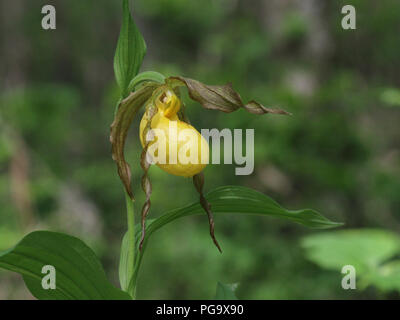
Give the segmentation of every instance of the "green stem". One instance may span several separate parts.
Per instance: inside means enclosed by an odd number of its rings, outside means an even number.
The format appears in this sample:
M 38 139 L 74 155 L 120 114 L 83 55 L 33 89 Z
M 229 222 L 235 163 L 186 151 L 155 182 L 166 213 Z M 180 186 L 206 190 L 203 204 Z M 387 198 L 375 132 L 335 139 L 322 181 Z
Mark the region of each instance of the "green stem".
M 134 286 L 136 289 L 137 280 L 140 267 L 144 251 L 147 245 L 147 239 L 145 239 L 143 245 L 142 250 L 140 251 L 138 250 L 135 260 L 135 263 L 134 272 L 130 281 L 130 285 Z M 138 235 L 138 240 L 140 239 L 139 236 L 141 235 Z
M 129 196 L 125 190 L 126 205 L 127 213 L 128 235 L 129 243 L 128 250 L 128 277 L 131 278 L 133 274 L 134 270 L 135 262 L 135 251 L 136 247 L 135 240 L 135 224 L 134 209 L 133 200 Z M 135 286 L 128 286 L 128 292 L 134 300 L 136 295 L 136 290 Z
M 125 190 L 126 206 L 127 213 L 128 235 L 128 270 L 127 270 L 129 282 L 127 290 L 128 294 L 130 294 L 134 300 L 136 296 L 136 285 L 137 269 L 135 265 L 136 244 L 135 237 L 135 227 L 134 206 L 133 204 L 134 200 L 130 198 L 127 192 Z M 143 82 L 148 81 L 152 81 L 162 83 L 165 81 L 165 76 L 157 72 L 147 71 L 148 72 L 143 72 L 135 76 L 131 81 L 128 87 L 128 92 L 134 91 L 136 86 Z M 129 93 L 125 93 L 118 102 L 115 109 L 114 113 L 114 117 L 118 110 L 120 103 Z M 138 260 L 141 261 L 141 255 Z

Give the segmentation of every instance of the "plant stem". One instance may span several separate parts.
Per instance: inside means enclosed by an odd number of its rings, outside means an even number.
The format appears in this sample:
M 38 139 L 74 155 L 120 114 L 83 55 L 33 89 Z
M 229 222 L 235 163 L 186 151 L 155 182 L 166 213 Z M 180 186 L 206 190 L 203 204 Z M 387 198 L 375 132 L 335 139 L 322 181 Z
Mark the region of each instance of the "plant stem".
M 135 224 L 134 209 L 133 200 L 129 196 L 125 190 L 126 205 L 127 213 L 128 235 L 129 239 L 128 264 L 128 277 L 131 278 L 133 274 L 134 270 L 135 262 L 135 251 L 136 247 L 135 240 Z M 135 286 L 131 287 L 128 287 L 128 292 L 134 300 L 136 295 L 136 290 Z

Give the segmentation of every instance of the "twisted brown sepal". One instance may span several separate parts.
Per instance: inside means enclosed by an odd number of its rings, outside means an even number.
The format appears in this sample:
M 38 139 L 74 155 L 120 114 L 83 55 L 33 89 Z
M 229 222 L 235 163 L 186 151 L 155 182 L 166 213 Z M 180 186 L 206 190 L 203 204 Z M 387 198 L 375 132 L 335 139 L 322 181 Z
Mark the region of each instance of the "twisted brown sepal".
M 213 241 L 216 246 L 222 254 L 222 250 L 217 240 L 216 239 L 214 230 L 215 228 L 213 216 L 211 209 L 211 206 L 204 196 L 203 192 L 204 180 L 204 175 L 202 172 L 192 177 L 193 178 L 193 182 L 196 189 L 200 196 L 200 203 L 203 208 L 206 212 L 208 217 L 210 229 L 210 234 Z
M 217 240 L 216 241 L 215 232 L 214 233 L 215 226 L 213 216 L 211 209 L 211 206 L 205 198 L 203 193 L 204 181 L 204 176 L 203 172 L 202 172 L 194 176 L 193 177 L 193 182 L 196 189 L 200 196 L 200 203 L 203 208 L 206 212 L 208 217 L 210 229 L 210 234 L 213 241 L 216 246 L 222 254 L 222 250 Z M 190 124 L 190 121 L 185 112 L 185 106 L 183 103 L 178 113 L 178 116 L 180 120 Z
M 190 97 L 201 104 L 204 108 L 209 109 L 222 111 L 228 113 L 235 111 L 242 108 L 253 114 L 268 114 L 266 113 L 289 115 L 291 114 L 281 109 L 268 108 L 253 100 L 245 104 L 243 102 L 239 94 L 235 91 L 230 83 L 223 85 L 207 85 L 193 79 L 178 76 L 176 77 L 171 77 L 166 80 L 166 83 L 173 87 L 186 86 Z
M 146 200 L 142 208 L 141 217 L 141 224 L 142 230 L 140 242 L 139 246 L 139 250 L 142 250 L 143 245 L 145 237 L 145 226 L 146 218 L 149 212 L 151 206 L 151 202 L 150 198 L 152 191 L 152 187 L 151 182 L 148 176 L 148 171 L 151 165 L 148 160 L 147 151 L 149 146 L 149 142 L 147 138 L 147 134 L 151 128 L 152 119 L 156 113 L 155 107 L 151 105 L 146 111 L 146 115 L 148 119 L 147 124 L 143 132 L 143 141 L 145 142 L 145 146 L 142 151 L 141 156 L 141 166 L 144 172 L 141 181 L 142 188 L 146 196 Z
M 160 84 L 153 82 L 149 82 L 138 89 L 120 102 L 113 122 L 111 125 L 110 141 L 112 145 L 112 159 L 116 162 L 119 176 L 122 181 L 129 196 L 133 200 L 134 198 L 131 186 L 131 174 L 129 164 L 125 161 L 124 154 L 124 148 L 128 130 L 134 118 L 138 111 L 146 102 L 151 96 L 153 92 Z

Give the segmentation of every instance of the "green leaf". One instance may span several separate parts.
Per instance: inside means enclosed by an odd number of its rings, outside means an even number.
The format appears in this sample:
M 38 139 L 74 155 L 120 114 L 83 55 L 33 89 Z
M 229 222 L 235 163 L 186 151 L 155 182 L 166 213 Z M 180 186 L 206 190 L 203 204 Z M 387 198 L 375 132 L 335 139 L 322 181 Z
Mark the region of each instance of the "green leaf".
M 237 285 L 235 284 L 223 284 L 219 282 L 218 282 L 216 291 L 215 300 L 238 300 L 235 294 L 235 292 Z
M 129 257 L 130 252 L 129 247 L 129 237 L 128 233 L 125 233 L 125 234 L 122 241 L 121 247 L 119 269 L 119 279 L 122 290 L 127 291 L 128 289 L 130 279 L 131 275 L 129 273 L 129 268 L 128 264 L 130 260 Z
M 128 294 L 116 288 L 108 281 L 105 273 L 98 259 L 93 251 L 83 242 L 79 239 L 65 234 L 45 231 L 37 231 L 29 234 L 25 237 L 13 248 L 5 252 L 0 253 L 0 267 L 23 275 L 24 281 L 31 292 L 37 299 L 76 299 L 81 300 L 104 299 L 108 300 L 113 299 L 118 299 L 125 300 L 131 298 Z M 56 289 L 52 289 L 44 290 L 41 284 L 43 277 L 47 274 L 42 274 L 42 268 L 46 265 L 50 265 L 55 268 L 56 276 Z
M 362 229 L 358 230 L 344 230 L 307 236 L 303 239 L 302 244 L 306 251 L 306 257 L 323 268 L 334 270 L 341 270 L 344 265 L 351 265 L 355 267 L 358 274 L 367 274 L 376 272 L 380 264 L 393 256 L 400 251 L 400 238 L 395 234 L 385 230 L 367 229 Z
M 165 76 L 160 73 L 152 71 L 145 71 L 135 76 L 130 83 L 128 87 L 129 92 L 134 91 L 137 86 L 145 82 L 157 82 L 161 84 L 165 83 Z
M 124 152 L 125 143 L 128 131 L 135 116 L 139 110 L 153 94 L 153 91 L 161 84 L 154 82 L 149 82 L 139 89 L 132 93 L 126 98 L 119 102 L 113 123 L 111 125 L 110 141 L 112 145 L 112 159 L 116 162 L 119 176 L 124 185 L 129 196 L 133 199 L 133 193 L 131 187 L 131 174 L 129 164 L 125 161 Z
M 206 194 L 205 197 L 211 205 L 211 209 L 215 213 L 244 214 L 255 214 L 281 218 L 312 228 L 319 229 L 323 229 L 337 227 L 343 224 L 331 221 L 312 209 L 294 210 L 285 209 L 269 197 L 259 192 L 252 189 L 240 186 L 224 186 L 215 189 Z M 205 214 L 204 210 L 198 201 L 184 207 L 172 210 L 159 217 L 159 218 L 147 221 L 146 235 L 142 251 L 136 250 L 135 265 L 134 275 L 131 281 L 136 282 L 138 272 L 146 245 L 152 233 L 153 233 L 165 225 L 177 219 L 185 216 Z M 140 236 L 140 227 L 138 227 L 136 233 L 137 243 Z
M 304 225 L 311 228 L 322 229 L 337 227 L 342 225 L 341 223 L 333 222 L 324 217 L 316 211 L 311 209 L 295 210 L 290 210 L 286 209 L 281 206 L 271 198 L 255 190 L 246 187 L 238 186 L 224 186 L 215 189 L 206 194 L 205 197 L 211 205 L 211 209 L 215 213 L 246 214 L 255 214 L 271 216 L 288 220 Z M 203 209 L 199 203 L 195 202 L 182 208 L 175 209 L 168 212 L 148 224 L 147 231 L 148 235 L 170 222 L 181 217 L 186 216 L 200 214 L 205 214 Z
M 114 59 L 114 69 L 116 80 L 120 88 L 122 97 L 126 97 L 129 93 L 128 88 L 130 82 L 137 74 L 142 63 L 146 50 L 146 44 L 140 32 L 134 22 L 130 13 L 128 0 L 123 0 L 123 19 L 117 46 Z

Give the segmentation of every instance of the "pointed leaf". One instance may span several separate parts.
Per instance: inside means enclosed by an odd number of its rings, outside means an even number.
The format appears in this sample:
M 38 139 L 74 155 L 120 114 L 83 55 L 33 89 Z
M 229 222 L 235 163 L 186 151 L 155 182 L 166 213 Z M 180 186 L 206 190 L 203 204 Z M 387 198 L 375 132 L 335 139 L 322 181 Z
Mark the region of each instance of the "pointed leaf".
M 341 223 L 333 222 L 326 218 L 316 211 L 311 209 L 295 210 L 290 210 L 286 209 L 281 206 L 271 198 L 255 190 L 246 187 L 238 186 L 224 186 L 215 189 L 206 194 L 205 198 L 208 200 L 214 213 L 247 214 L 267 215 L 292 221 L 311 228 L 320 229 L 326 229 L 341 226 Z M 185 207 L 172 210 L 149 223 L 147 229 L 148 235 L 160 228 L 164 225 L 180 217 L 205 213 L 198 201 Z
M 311 209 L 295 210 L 290 210 L 286 209 L 281 206 L 271 198 L 255 190 L 246 187 L 238 186 L 224 186 L 215 189 L 206 194 L 205 197 L 210 204 L 214 214 L 222 213 L 237 214 L 253 214 L 270 216 L 287 220 L 315 229 L 324 229 L 337 227 L 342 225 L 342 223 L 333 222 L 326 218 L 316 211 Z M 147 235 L 145 239 L 142 251 L 136 251 L 134 276 L 131 280 L 136 283 L 138 272 L 146 245 L 152 233 L 156 231 L 165 225 L 179 218 L 186 216 L 204 214 L 204 210 L 198 201 L 184 207 L 172 210 L 155 219 L 147 221 L 146 232 Z M 136 240 L 138 243 L 140 236 L 140 232 L 136 231 Z M 141 229 L 138 225 L 136 229 Z
M 129 93 L 128 88 L 130 81 L 136 76 L 138 72 L 146 52 L 146 44 L 140 32 L 134 22 L 130 13 L 128 0 L 123 0 L 123 19 L 119 37 L 114 59 L 114 69 L 116 80 L 120 88 L 122 97 L 126 97 Z
M 117 299 L 131 299 L 128 294 L 114 287 L 107 279 L 105 272 L 94 252 L 84 243 L 79 239 L 65 234 L 45 231 L 37 231 L 29 234 L 24 238 L 13 248 L 5 252 L 0 253 L 0 268 L 5 269 L 19 273 L 23 276 L 27 286 L 33 295 L 39 299 L 76 299 L 80 300 Z M 42 274 L 42 268 L 47 265 L 52 265 L 55 269 L 55 279 L 56 289 L 44 289 L 42 286 L 42 279 L 46 274 Z

